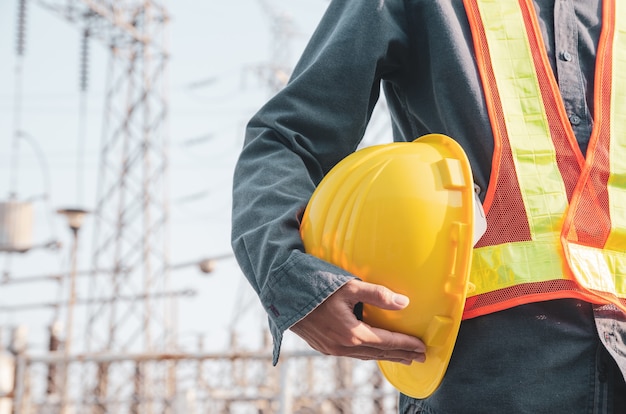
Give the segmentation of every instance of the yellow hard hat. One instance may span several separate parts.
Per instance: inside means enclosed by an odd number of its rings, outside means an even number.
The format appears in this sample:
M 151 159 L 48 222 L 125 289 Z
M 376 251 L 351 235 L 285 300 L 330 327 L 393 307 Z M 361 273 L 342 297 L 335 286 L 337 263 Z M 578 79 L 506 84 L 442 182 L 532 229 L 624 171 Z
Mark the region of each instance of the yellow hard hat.
M 305 210 L 300 230 L 306 252 L 345 269 L 364 281 L 385 286 L 410 298 L 410 303 L 404 310 L 390 311 L 364 304 L 363 320 L 370 325 L 419 337 L 427 346 L 425 363 L 413 362 L 410 366 L 388 361 L 378 361 L 379 368 L 390 383 L 402 393 L 415 398 L 425 398 L 437 389 L 446 371 L 458 333 L 468 288 L 474 225 L 474 207 L 473 180 L 468 159 L 458 143 L 444 135 L 430 134 L 411 142 L 383 144 L 361 149 L 342 160 L 324 177 L 313 194 Z

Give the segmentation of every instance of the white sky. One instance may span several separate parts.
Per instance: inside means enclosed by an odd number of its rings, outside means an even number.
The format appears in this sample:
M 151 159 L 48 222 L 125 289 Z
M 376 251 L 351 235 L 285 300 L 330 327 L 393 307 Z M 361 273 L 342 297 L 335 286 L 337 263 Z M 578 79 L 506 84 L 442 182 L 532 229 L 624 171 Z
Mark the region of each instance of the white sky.
M 241 143 L 245 123 L 269 96 L 266 86 L 250 69 L 266 63 L 271 52 L 270 33 L 271 22 L 264 14 L 257 0 L 178 0 L 166 2 L 173 19 L 170 28 L 172 58 L 169 66 L 171 159 L 171 261 L 173 265 L 229 252 L 230 194 L 232 168 Z M 26 48 L 22 76 L 21 129 L 31 137 L 28 143 L 21 139 L 18 154 L 18 199 L 34 198 L 36 212 L 33 240 L 39 244 L 55 238 L 63 239 L 64 248 L 58 253 L 40 250 L 20 256 L 0 254 L 0 270 L 13 277 L 57 273 L 68 269 L 69 232 L 63 219 L 54 213 L 57 208 L 75 205 L 81 198 L 87 209 L 94 207 L 105 84 L 104 71 L 106 52 L 97 41 L 92 41 L 85 146 L 84 188 L 79 188 L 75 175 L 79 126 L 79 28 L 30 0 L 27 17 Z M 181 344 L 195 343 L 197 335 L 203 335 L 207 349 L 224 349 L 230 328 L 247 331 L 252 327 L 265 330 L 265 317 L 233 260 L 223 260 L 211 276 L 204 276 L 194 269 L 172 272 L 176 286 L 195 288 L 199 295 L 180 300 L 179 327 Z M 11 150 L 15 128 L 16 64 L 15 41 L 18 0 L 0 0 L 0 201 L 8 199 Z M 327 5 L 327 0 L 269 0 L 276 11 L 288 13 L 300 35 L 292 39 L 292 56 L 294 63 Z M 24 285 L 0 285 L 0 305 L 58 301 L 64 294 L 54 282 Z M 45 327 L 51 322 L 51 310 L 0 313 L 0 326 L 9 327 L 24 323 L 29 326 L 31 347 L 43 348 Z M 90 246 L 82 245 L 78 269 L 87 269 L 90 264 Z M 193 145 L 184 145 L 188 140 L 207 136 L 212 138 Z M 215 82 L 191 89 L 190 84 L 214 78 Z M 44 153 L 45 165 L 37 155 L 37 149 Z M 75 326 L 74 333 L 83 332 L 84 326 Z M 86 233 L 90 227 L 89 219 L 85 224 Z M 40 197 L 48 193 L 47 201 Z

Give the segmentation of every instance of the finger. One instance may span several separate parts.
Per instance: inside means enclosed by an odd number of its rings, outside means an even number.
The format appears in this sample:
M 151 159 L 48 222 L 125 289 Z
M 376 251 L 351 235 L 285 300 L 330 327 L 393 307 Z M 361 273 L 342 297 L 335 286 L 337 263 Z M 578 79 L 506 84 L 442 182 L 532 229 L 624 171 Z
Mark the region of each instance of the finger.
M 359 346 L 353 347 L 346 348 L 341 351 L 341 355 L 355 358 L 363 360 L 376 360 L 396 362 L 407 364 L 409 364 L 414 361 L 422 363 L 426 360 L 426 356 L 425 352 L 406 351 L 396 350 L 387 350 L 365 346 Z
M 371 361 L 369 360 L 396 362 L 409 365 L 413 362 L 422 363 L 426 361 L 426 353 L 412 353 L 390 352 L 382 352 L 382 351 L 365 347 L 361 347 L 356 349 L 352 349 L 350 357 L 362 360 Z
M 397 310 L 404 309 L 409 303 L 409 298 L 406 296 L 395 292 L 381 285 L 373 284 L 356 280 L 347 283 L 349 284 L 345 287 L 349 290 L 356 302 L 362 302 L 387 310 Z
M 352 333 L 359 341 L 359 346 L 365 346 L 386 351 L 391 350 L 397 350 L 422 353 L 426 351 L 426 346 L 422 340 L 414 336 L 373 327 L 365 323 L 361 323 L 353 329 Z

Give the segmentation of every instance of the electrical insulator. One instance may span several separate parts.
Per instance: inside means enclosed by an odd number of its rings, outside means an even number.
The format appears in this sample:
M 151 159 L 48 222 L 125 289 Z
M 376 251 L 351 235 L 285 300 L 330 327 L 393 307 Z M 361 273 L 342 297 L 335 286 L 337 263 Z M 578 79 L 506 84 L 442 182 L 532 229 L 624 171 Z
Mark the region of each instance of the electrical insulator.
M 16 52 L 18 56 L 23 56 L 25 51 L 26 25 L 26 16 L 27 0 L 19 0 L 18 8 L 17 25 L 16 48 Z
M 88 88 L 89 62 L 89 40 L 90 34 L 89 29 L 85 29 L 81 40 L 80 71 L 80 91 L 85 92 Z

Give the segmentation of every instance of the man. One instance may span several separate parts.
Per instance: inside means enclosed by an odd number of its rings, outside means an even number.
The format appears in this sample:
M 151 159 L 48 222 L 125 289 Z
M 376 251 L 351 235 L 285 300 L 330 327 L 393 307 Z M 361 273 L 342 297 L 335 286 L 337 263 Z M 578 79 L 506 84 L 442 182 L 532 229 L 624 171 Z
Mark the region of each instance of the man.
M 325 354 L 410 363 L 424 361 L 426 346 L 419 338 L 373 328 L 355 318 L 353 308 L 360 301 L 391 310 L 405 308 L 408 299 L 383 287 L 362 282 L 349 273 L 304 253 L 299 233 L 299 218 L 316 185 L 334 165 L 357 148 L 383 85 L 392 119 L 394 141 L 408 141 L 432 132 L 451 136 L 466 150 L 487 216 L 488 230 L 475 249 L 471 279 L 480 289 L 466 303 L 464 318 L 448 370 L 439 388 L 424 401 L 401 395 L 400 412 L 453 413 L 616 413 L 625 412 L 626 324 L 623 287 L 624 213 L 619 204 L 626 191 L 623 187 L 621 117 L 626 110 L 621 98 L 619 62 L 624 3 L 619 0 L 411 0 L 334 0 L 330 6 L 295 69 L 289 84 L 260 110 L 249 123 L 245 144 L 236 168 L 233 197 L 233 246 L 241 267 L 267 311 L 275 343 L 274 362 L 278 359 L 283 332 L 290 329 Z

